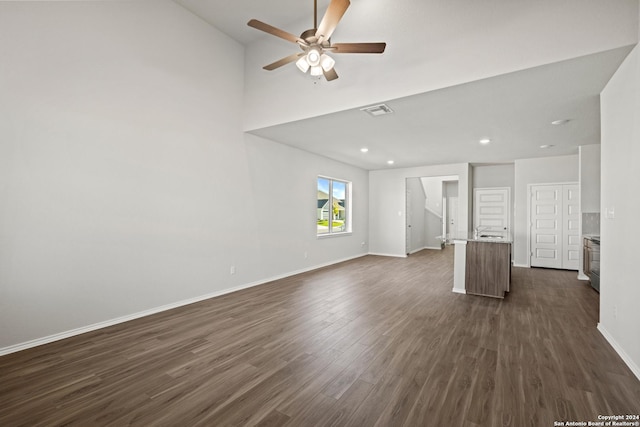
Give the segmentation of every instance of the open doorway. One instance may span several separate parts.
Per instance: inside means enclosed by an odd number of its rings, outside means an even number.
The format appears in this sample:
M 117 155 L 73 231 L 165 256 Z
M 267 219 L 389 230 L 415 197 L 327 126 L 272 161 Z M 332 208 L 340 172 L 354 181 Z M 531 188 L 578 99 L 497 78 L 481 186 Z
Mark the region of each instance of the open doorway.
M 446 243 L 451 241 L 455 237 L 459 222 L 458 201 L 458 176 L 418 177 L 406 179 L 406 251 L 407 255 L 426 249 L 441 250 Z
M 443 181 L 443 215 L 444 219 L 443 224 L 444 224 L 443 231 L 445 238 L 445 243 L 450 245 L 457 234 L 459 217 L 458 214 L 458 180 Z

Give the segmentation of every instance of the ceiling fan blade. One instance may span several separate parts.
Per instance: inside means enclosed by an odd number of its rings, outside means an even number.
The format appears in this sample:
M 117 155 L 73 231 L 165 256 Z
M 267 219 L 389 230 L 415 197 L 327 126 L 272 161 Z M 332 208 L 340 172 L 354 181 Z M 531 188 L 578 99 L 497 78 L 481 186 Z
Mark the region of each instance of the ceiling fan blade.
M 335 43 L 331 45 L 331 49 L 333 53 L 377 53 L 375 54 L 383 53 L 386 47 L 386 43 L 382 42 L 378 43 Z
M 304 55 L 305 55 L 305 52 L 301 52 L 299 53 L 293 54 L 283 58 L 270 64 L 263 67 L 263 69 L 270 71 L 274 70 L 282 66 L 297 60 L 299 58 Z
M 328 40 L 331 36 L 342 17 L 346 11 L 350 4 L 350 0 L 331 0 L 327 10 L 318 27 L 316 33 L 316 37 L 323 40 Z
M 299 43 L 301 42 L 306 45 L 307 43 L 303 40 L 296 36 L 290 33 L 255 19 L 251 19 L 247 24 L 249 26 L 267 33 L 291 42 L 295 43 Z
M 337 79 L 338 77 L 337 73 L 335 70 L 335 68 L 332 68 L 328 71 L 324 71 L 323 69 L 323 73 L 327 81 L 331 81 Z

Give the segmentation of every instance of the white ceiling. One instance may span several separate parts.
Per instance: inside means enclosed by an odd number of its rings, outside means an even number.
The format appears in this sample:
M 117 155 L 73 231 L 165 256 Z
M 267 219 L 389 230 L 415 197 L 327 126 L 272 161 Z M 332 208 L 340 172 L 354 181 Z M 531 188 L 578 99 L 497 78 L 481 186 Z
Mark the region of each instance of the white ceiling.
M 407 97 L 385 101 L 395 111 L 391 115 L 371 117 L 357 108 L 255 130 L 251 133 L 369 170 L 398 167 L 468 162 L 473 163 L 504 163 L 523 158 L 576 154 L 579 145 L 598 144 L 600 139 L 599 93 L 632 47 L 628 46 L 612 50 Z M 220 2 L 199 0 L 175 0 L 242 44 L 251 43 L 265 36 L 260 32 L 245 25 L 249 19 L 255 18 L 295 34 L 300 21 L 308 17 L 311 28 L 313 5 L 311 0 L 279 0 L 268 2 L 239 0 L 220 6 Z M 394 22 L 391 16 L 386 26 L 405 26 L 406 31 L 420 33 L 420 28 L 407 28 L 405 22 Z M 566 125 L 554 126 L 549 122 L 560 119 L 571 119 Z M 319 0 L 319 20 L 329 0 Z M 487 146 L 479 145 L 480 138 L 489 138 L 493 141 Z M 364 4 L 353 1 L 347 14 Z M 359 151 L 363 146 L 370 150 L 365 155 Z M 540 145 L 554 145 L 547 149 L 540 149 Z M 388 159 L 394 161 L 393 167 L 387 164 Z M 383 33 L 381 39 L 390 42 Z
M 243 44 L 248 44 L 264 36 L 264 34 L 246 25 L 249 20 L 254 18 L 292 33 L 296 35 L 300 32 L 313 26 L 313 0 L 278 0 L 274 1 L 246 0 L 221 1 L 217 0 L 174 0 L 214 26 L 221 31 Z M 329 0 L 318 0 L 318 20 L 320 20 L 329 3 Z M 298 22 L 308 18 L 308 27 L 295 32 L 294 29 L 299 27 Z
M 394 167 L 409 167 L 423 165 L 469 162 L 474 163 L 502 163 L 524 158 L 577 154 L 579 145 L 600 144 L 599 93 L 629 51 L 629 47 L 610 51 L 508 74 L 385 102 L 395 113 L 374 117 L 358 109 L 354 109 L 256 130 L 251 133 L 370 170 L 388 167 L 387 160 L 394 160 Z M 571 119 L 567 124 L 558 126 L 550 124 L 557 119 Z M 485 137 L 492 140 L 486 147 L 478 142 Z M 553 145 L 552 149 L 541 149 L 540 145 Z M 362 147 L 370 149 L 365 155 L 359 151 Z

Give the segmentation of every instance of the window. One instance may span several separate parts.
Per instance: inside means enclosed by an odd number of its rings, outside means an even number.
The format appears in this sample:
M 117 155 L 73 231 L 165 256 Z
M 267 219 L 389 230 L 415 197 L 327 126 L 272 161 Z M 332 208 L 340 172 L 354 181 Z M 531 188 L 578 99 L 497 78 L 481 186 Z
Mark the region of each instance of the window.
M 350 200 L 351 184 L 350 182 L 324 177 L 318 177 L 317 182 L 317 236 L 323 236 L 335 234 L 346 233 L 351 231 L 350 216 Z

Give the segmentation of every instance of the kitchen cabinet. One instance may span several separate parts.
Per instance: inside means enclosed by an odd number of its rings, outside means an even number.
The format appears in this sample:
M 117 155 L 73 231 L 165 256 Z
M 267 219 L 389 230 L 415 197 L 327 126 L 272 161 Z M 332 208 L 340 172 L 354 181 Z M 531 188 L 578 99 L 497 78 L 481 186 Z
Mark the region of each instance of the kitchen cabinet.
M 511 281 L 511 242 L 468 240 L 466 246 L 465 286 L 467 294 L 472 294 L 500 298 L 504 298 L 505 292 L 509 292 Z

